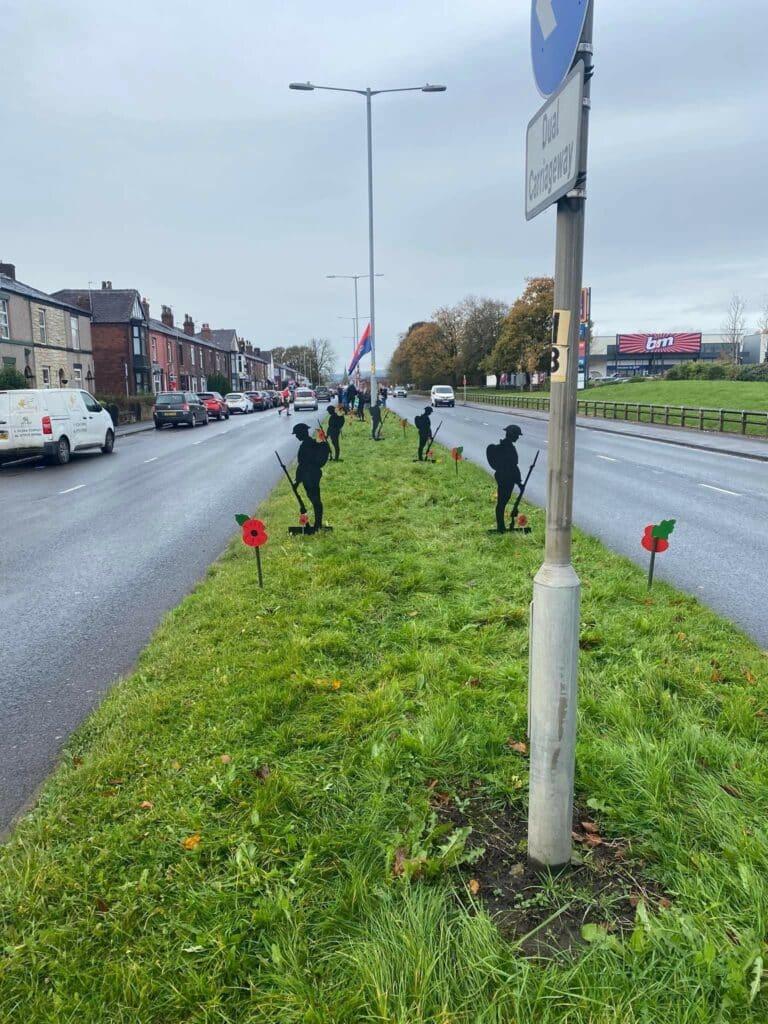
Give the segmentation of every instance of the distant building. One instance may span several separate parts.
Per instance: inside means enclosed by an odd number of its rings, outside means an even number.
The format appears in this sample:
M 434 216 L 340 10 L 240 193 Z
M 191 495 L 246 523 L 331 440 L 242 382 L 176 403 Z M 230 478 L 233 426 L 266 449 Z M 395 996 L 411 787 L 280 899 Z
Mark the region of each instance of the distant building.
M 654 332 L 611 335 L 598 335 L 593 337 L 589 355 L 589 372 L 592 377 L 603 377 L 614 374 L 625 376 L 661 374 L 676 364 L 693 360 L 714 361 L 728 355 L 730 348 L 723 333 L 708 333 Z M 688 339 L 699 339 L 698 343 Z M 686 351 L 686 344 L 691 350 Z

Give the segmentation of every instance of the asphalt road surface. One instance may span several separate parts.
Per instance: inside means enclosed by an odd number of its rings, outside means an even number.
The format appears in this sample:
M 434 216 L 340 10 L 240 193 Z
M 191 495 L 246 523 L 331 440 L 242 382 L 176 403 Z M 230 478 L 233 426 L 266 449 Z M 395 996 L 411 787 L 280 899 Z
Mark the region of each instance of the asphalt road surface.
M 761 442 L 630 424 L 590 422 L 577 428 L 574 497 L 574 522 L 581 529 L 647 569 L 649 556 L 639 544 L 645 525 L 669 518 L 678 520 L 667 552 L 657 557 L 654 575 L 693 595 L 744 630 L 764 648 L 768 647 L 768 461 L 688 447 L 685 442 L 740 450 L 768 457 L 768 445 Z M 517 445 L 523 478 L 537 450 L 542 451 L 525 497 L 543 508 L 546 497 L 547 417 L 529 411 L 456 405 L 433 410 L 433 430 L 442 419 L 438 441 L 449 447 L 464 445 L 464 457 L 491 472 L 485 458 L 486 445 L 500 441 L 505 424 L 516 422 L 524 433 Z M 411 397 L 387 403 L 411 422 L 428 401 L 424 397 Z M 493 506 L 488 502 L 489 528 L 494 526 Z
M 151 431 L 119 437 L 112 457 L 87 453 L 63 467 L 5 466 L 0 471 L 0 520 L 3 532 L 0 595 L 0 835 L 53 767 L 60 746 L 120 674 L 128 672 L 166 611 L 179 604 L 236 533 L 235 513 L 254 511 L 283 474 L 273 453 L 276 448 L 289 466 L 299 446 L 290 428 L 302 419 L 314 427 L 317 414 L 296 415 L 287 420 L 274 409 L 200 427 Z

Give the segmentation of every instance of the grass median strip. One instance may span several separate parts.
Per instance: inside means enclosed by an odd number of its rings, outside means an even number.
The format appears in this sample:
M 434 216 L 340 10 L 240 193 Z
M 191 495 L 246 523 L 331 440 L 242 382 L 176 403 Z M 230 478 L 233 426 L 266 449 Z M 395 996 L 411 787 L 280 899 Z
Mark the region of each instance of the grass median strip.
M 612 930 L 612 907 L 561 878 L 541 887 L 543 933 L 576 904 L 591 914 L 579 946 L 533 959 L 495 925 L 470 825 L 475 804 L 487 815 L 524 814 L 528 599 L 542 553 L 543 516 L 528 507 L 532 535 L 492 536 L 494 482 L 469 462 L 456 469 L 444 449 L 436 466 L 412 463 L 415 433 L 391 425 L 378 445 L 361 424 L 343 430 L 344 462 L 325 467 L 323 494 L 332 534 L 288 538 L 297 510 L 285 484 L 258 510 L 271 538 L 262 552 L 266 587 L 259 591 L 253 554 L 237 539 L 192 595 L 168 616 L 135 668 L 79 730 L 35 808 L 0 852 L 0 1020 L 89 1024 L 199 1022 L 494 1024 L 518 1021 L 618 1024 L 765 1020 L 768 1007 L 762 987 L 768 907 L 768 658 L 739 632 L 687 597 L 658 583 L 649 597 L 643 572 L 583 535 L 576 535 L 574 562 L 584 584 L 577 793 L 607 841 L 620 842 L 628 879 L 641 870 L 664 899 L 625 900 L 632 928 Z M 519 839 L 508 863 L 525 857 Z

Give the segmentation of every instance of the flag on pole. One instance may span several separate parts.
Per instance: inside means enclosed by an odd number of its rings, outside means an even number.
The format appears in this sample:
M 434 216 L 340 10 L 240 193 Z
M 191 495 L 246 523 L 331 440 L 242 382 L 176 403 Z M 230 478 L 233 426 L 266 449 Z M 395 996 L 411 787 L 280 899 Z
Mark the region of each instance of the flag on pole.
M 371 352 L 371 329 L 369 322 L 360 338 L 353 354 L 352 360 L 348 368 L 348 372 L 350 375 L 363 357 Z

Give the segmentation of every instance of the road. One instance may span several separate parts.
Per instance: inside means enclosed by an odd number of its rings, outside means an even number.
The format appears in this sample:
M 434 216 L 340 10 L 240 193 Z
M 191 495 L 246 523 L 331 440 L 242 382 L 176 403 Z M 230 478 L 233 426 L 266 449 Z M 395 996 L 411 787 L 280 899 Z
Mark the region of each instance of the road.
M 0 470 L 0 520 L 4 527 L 0 600 L 0 835 L 53 767 L 60 746 L 120 674 L 129 670 L 165 612 L 179 604 L 236 533 L 235 513 L 253 511 L 275 485 L 282 473 L 272 450 L 277 449 L 289 465 L 299 447 L 289 428 L 302 419 L 314 427 L 316 414 L 280 418 L 275 410 L 211 423 L 206 427 L 155 430 L 119 438 L 113 455 L 86 454 L 64 467 L 7 466 Z
M 684 446 L 686 432 L 634 425 L 603 425 L 591 423 L 577 428 L 574 498 L 574 521 L 579 528 L 647 569 L 648 555 L 639 545 L 644 526 L 668 517 L 678 520 L 669 550 L 657 558 L 655 575 L 688 592 L 744 630 L 764 648 L 768 650 L 768 545 L 765 538 L 768 521 L 768 463 L 756 459 Z M 524 430 L 518 445 L 523 476 L 538 449 L 542 452 L 525 496 L 543 508 L 546 497 L 547 420 L 543 414 L 459 405 L 433 411 L 433 425 L 443 421 L 438 440 L 447 446 L 464 445 L 464 457 L 490 471 L 484 456 L 487 444 L 501 440 L 503 426 L 514 421 Z M 427 399 L 411 397 L 390 402 L 392 409 L 411 420 L 422 411 Z M 727 446 L 768 455 L 768 446 L 759 442 L 727 439 Z M 726 445 L 724 438 L 688 434 L 693 444 Z M 493 508 L 489 504 L 489 527 L 494 527 Z

